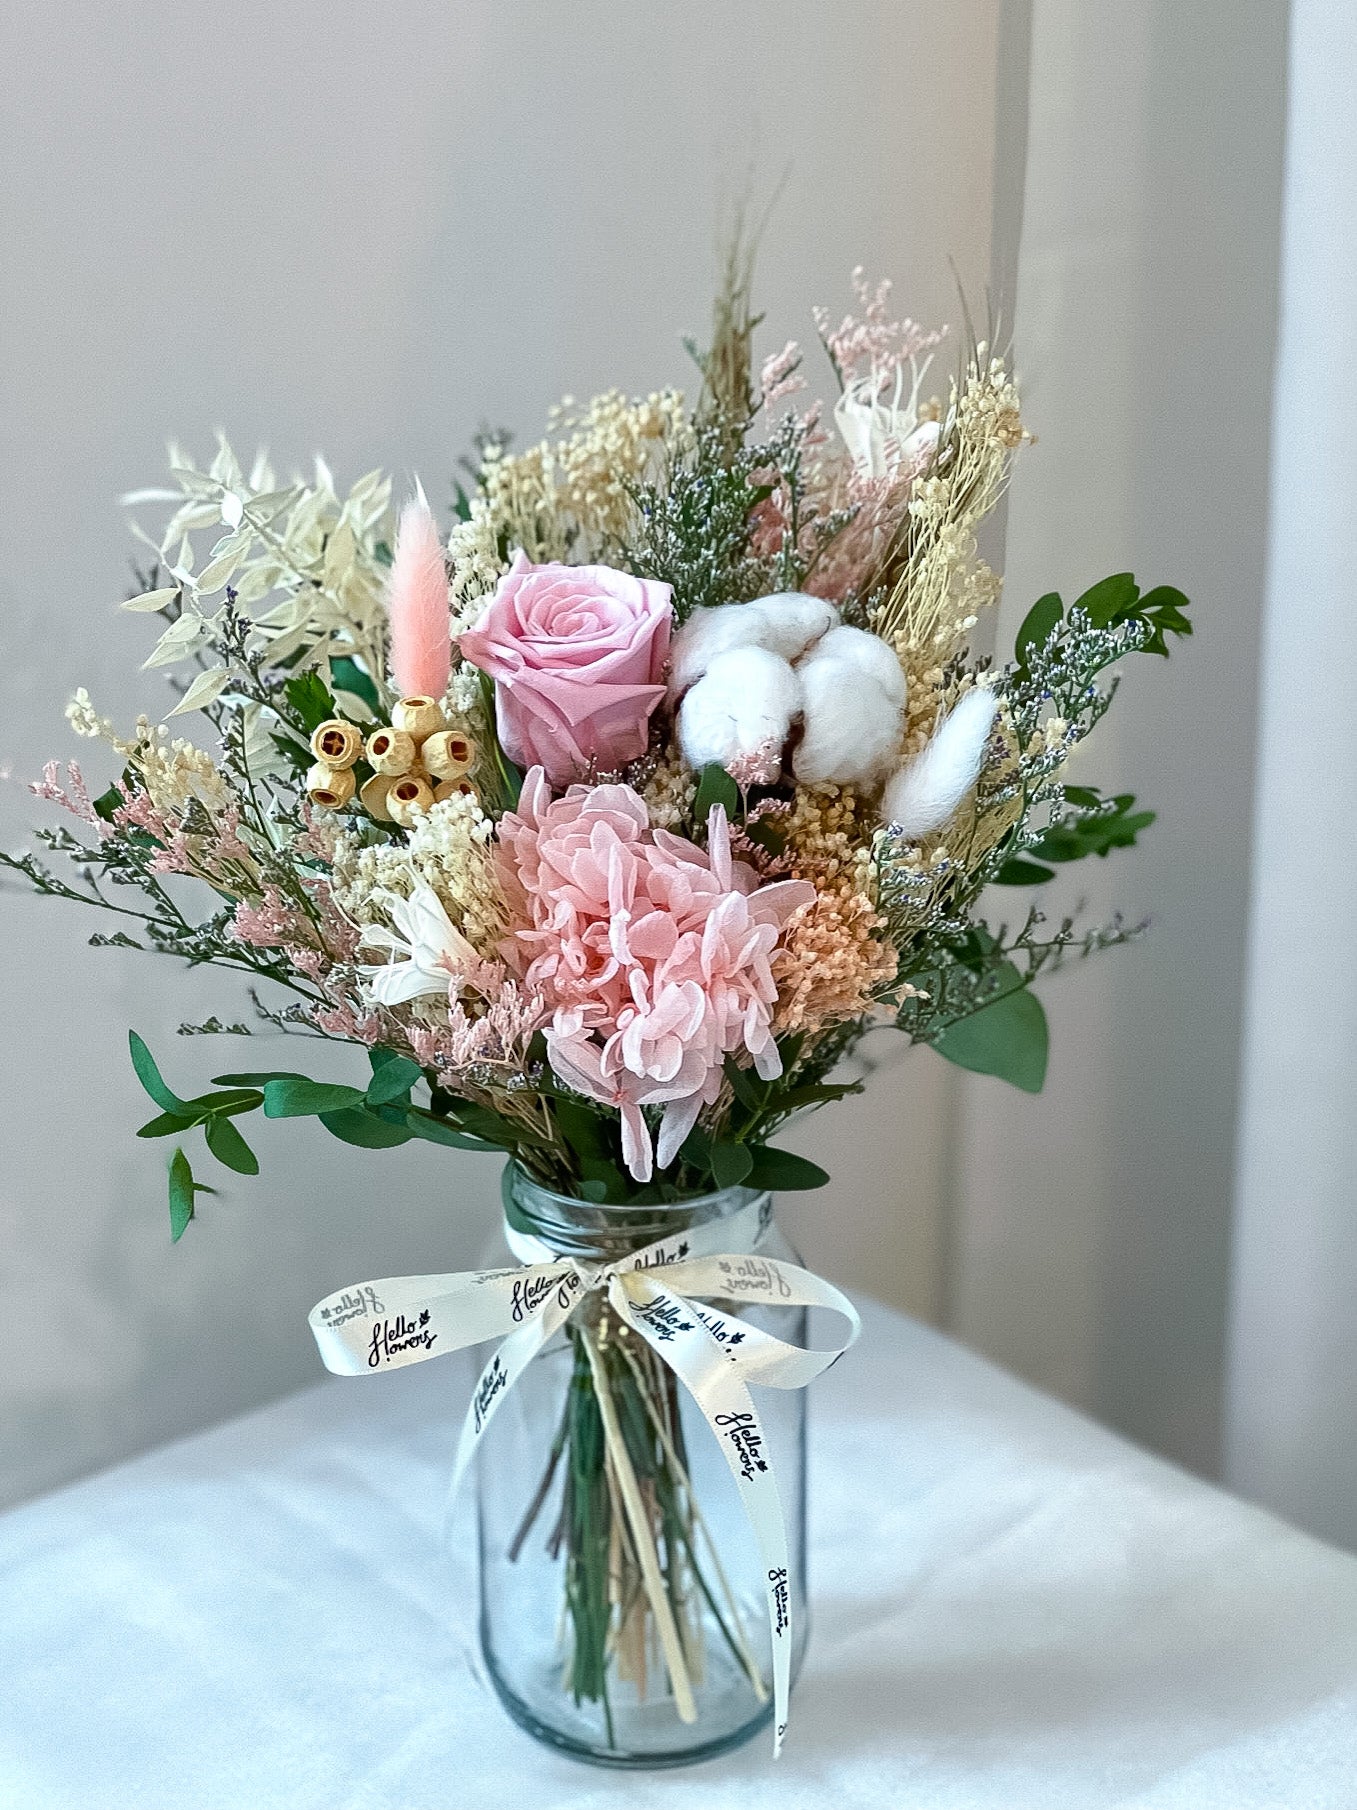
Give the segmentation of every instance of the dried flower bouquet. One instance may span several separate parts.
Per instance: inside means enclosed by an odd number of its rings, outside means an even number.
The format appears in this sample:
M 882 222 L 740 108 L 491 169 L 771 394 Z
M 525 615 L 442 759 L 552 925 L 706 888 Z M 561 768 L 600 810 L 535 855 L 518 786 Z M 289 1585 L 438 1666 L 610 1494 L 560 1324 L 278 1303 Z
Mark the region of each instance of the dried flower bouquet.
M 144 718 L 125 736 L 78 692 L 69 723 L 117 756 L 111 784 L 94 796 L 74 762 L 34 786 L 78 824 L 39 833 L 69 875 L 25 853 L 2 860 L 44 894 L 98 904 L 124 926 L 93 941 L 245 972 L 259 1018 L 280 1032 L 362 1045 L 371 1072 L 347 1086 L 278 1070 L 225 1074 L 201 1097 L 176 1095 L 135 1033 L 132 1060 L 158 1111 L 140 1135 L 181 1140 L 200 1127 L 213 1158 L 241 1175 L 258 1172 L 242 1117 L 315 1117 L 335 1138 L 374 1150 L 418 1140 L 507 1156 L 535 1183 L 584 1201 L 640 1208 L 727 1188 L 814 1188 L 825 1172 L 770 1141 L 791 1118 L 860 1088 L 840 1066 L 867 1031 L 889 1025 L 960 1065 L 1039 1090 L 1048 1047 L 1037 974 L 1133 934 L 1119 922 L 1083 930 L 1027 908 L 1014 927 L 982 916 L 992 886 L 1038 887 L 1058 864 L 1132 844 L 1152 815 L 1066 777 L 1067 762 L 1113 699 L 1113 664 L 1190 632 L 1181 593 L 1115 575 L 1067 605 L 1051 594 L 1030 609 L 1006 664 L 971 654 L 970 641 L 1001 589 L 976 543 L 1026 437 L 1006 360 L 972 337 L 937 395 L 927 385 L 943 336 L 890 317 L 889 288 L 855 277 L 859 310 L 836 324 L 816 311 L 833 407 L 811 400 L 795 343 L 755 365 L 747 266 L 732 257 L 693 404 L 674 391 L 561 405 L 543 442 L 520 453 L 488 441 L 443 533 L 422 492 L 393 512 L 390 480 L 373 471 L 341 495 L 328 469 L 283 483 L 262 458 L 247 470 L 224 440 L 206 470 L 172 448 L 172 486 L 129 499 L 169 510 L 141 590 L 125 607 L 160 626 L 145 666 L 168 671 L 180 716 L 211 732 L 194 742 Z M 764 1688 L 735 1609 L 704 1562 L 671 1374 L 609 1326 L 605 1301 L 590 1326 L 570 1324 L 576 1372 L 534 1512 L 561 1461 L 567 1482 L 555 1534 L 569 1555 L 567 1689 L 609 1712 L 609 1677 L 644 1687 L 648 1652 L 678 1694 L 694 1665 L 689 1596 L 703 1598 L 757 1691 Z M 201 1186 L 180 1141 L 168 1169 L 172 1237 L 192 1221 Z M 649 1479 L 645 1528 L 623 1515 L 627 1465 Z M 246 1033 L 215 1018 L 184 1031 Z

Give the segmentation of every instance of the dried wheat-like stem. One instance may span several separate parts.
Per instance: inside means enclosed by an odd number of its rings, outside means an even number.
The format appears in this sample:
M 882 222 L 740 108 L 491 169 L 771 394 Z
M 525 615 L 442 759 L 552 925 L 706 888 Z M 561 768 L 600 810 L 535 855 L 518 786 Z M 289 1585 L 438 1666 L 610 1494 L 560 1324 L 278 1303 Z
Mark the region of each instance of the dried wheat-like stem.
M 953 385 L 943 436 L 932 470 L 916 482 L 907 513 L 883 559 L 881 573 L 882 598 L 871 613 L 872 627 L 895 644 L 909 665 L 941 666 L 955 653 L 982 608 L 998 600 L 999 580 L 977 554 L 976 530 L 1002 497 L 1009 478 L 1013 454 L 1025 438 L 1016 390 L 1002 358 L 991 357 L 984 341 L 975 346 L 959 381 Z
M 611 1388 L 593 1334 L 582 1328 L 580 1334 L 591 1370 L 608 1456 L 622 1501 L 634 1551 L 640 1569 L 673 1691 L 677 1714 L 683 1723 L 694 1723 L 697 1713 L 690 1673 L 666 1590 L 648 1515 L 617 1418 Z

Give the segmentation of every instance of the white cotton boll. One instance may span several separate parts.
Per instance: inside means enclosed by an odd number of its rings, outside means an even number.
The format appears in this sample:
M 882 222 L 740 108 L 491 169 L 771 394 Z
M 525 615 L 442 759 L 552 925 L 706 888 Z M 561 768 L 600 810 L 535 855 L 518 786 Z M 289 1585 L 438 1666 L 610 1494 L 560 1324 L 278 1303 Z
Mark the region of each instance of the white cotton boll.
M 836 606 L 823 599 L 806 593 L 771 593 L 742 607 L 756 614 L 764 627 L 756 638 L 758 644 L 793 664 L 839 622 Z
M 678 631 L 671 645 L 669 695 L 675 699 L 700 679 L 717 656 L 740 647 L 759 646 L 792 663 L 839 621 L 836 608 L 825 600 L 800 593 L 779 593 L 747 603 L 697 608 Z
M 741 784 L 768 783 L 775 779 L 781 767 L 781 751 L 789 733 L 792 720 L 801 707 L 801 684 L 789 663 L 764 649 L 752 646 L 731 649 L 716 656 L 684 698 L 678 714 L 679 741 L 689 766 L 699 769 L 709 763 L 720 764 Z
M 799 665 L 803 676 L 817 663 L 823 660 L 833 660 L 851 666 L 865 677 L 873 680 L 887 697 L 903 709 L 906 699 L 906 674 L 894 649 L 877 634 L 845 625 L 832 627 L 813 647 Z
M 797 671 L 802 683 L 803 736 L 793 756 L 793 773 L 799 782 L 810 785 L 830 783 L 871 785 L 878 782 L 899 750 L 903 699 L 893 698 L 854 661 L 819 657 L 805 661 Z
M 882 821 L 897 826 L 905 836 L 918 837 L 941 826 L 953 813 L 977 779 L 984 748 L 997 710 L 997 701 L 990 690 L 978 687 L 962 698 L 919 756 L 888 783 L 883 800 Z
M 795 777 L 804 784 L 871 784 L 881 779 L 897 750 L 907 689 L 905 673 L 894 650 L 877 635 L 845 625 L 834 626 L 813 646 L 797 668 L 803 687 L 804 736 L 792 760 Z
M 700 679 L 717 656 L 738 647 L 761 644 L 766 628 L 763 617 L 749 605 L 732 605 L 696 608 L 672 639 L 670 653 L 669 692 L 671 699 L 678 697 Z

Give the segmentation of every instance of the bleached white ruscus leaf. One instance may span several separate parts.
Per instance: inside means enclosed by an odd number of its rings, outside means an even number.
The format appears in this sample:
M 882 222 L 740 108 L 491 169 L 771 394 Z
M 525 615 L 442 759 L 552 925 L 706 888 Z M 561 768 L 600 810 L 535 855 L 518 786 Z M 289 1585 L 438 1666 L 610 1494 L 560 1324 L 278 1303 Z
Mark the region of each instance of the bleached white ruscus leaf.
M 244 506 L 251 521 L 260 526 L 267 526 L 285 509 L 301 496 L 300 488 L 295 487 L 251 494 L 246 498 Z
M 223 538 L 213 549 L 209 564 L 197 575 L 196 584 L 200 592 L 212 593 L 224 588 L 236 571 L 246 554 L 253 538 L 253 529 L 247 529 Z
M 167 628 L 148 657 L 143 663 L 143 670 L 175 663 L 191 655 L 211 638 L 212 627 L 209 621 L 190 608 Z
M 204 671 L 196 676 L 181 700 L 167 715 L 172 717 L 202 709 L 214 702 L 230 684 L 231 675 L 227 668 L 215 668 Z
M 120 607 L 130 612 L 148 613 L 164 609 L 179 593 L 179 587 L 175 585 L 145 592 L 123 601 Z

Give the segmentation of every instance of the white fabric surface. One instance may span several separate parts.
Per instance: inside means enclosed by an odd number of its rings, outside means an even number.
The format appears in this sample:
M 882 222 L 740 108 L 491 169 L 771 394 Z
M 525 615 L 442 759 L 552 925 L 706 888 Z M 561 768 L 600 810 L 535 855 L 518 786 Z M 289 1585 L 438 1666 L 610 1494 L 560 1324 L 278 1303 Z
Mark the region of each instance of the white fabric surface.
M 765 1740 L 688 1772 L 615 1775 L 550 1754 L 518 1732 L 466 1671 L 453 1630 L 451 1582 L 438 1546 L 465 1371 L 452 1362 L 323 1385 L 11 1512 L 0 1525 L 0 1806 L 17 1810 L 603 1810 L 612 1804 L 682 1810 L 980 1809 L 1133 1810 L 1337 1810 L 1357 1803 L 1357 1562 L 1132 1448 L 937 1335 L 882 1308 L 868 1308 L 863 1342 L 814 1389 L 812 1638 L 783 1760 L 774 1766 Z

